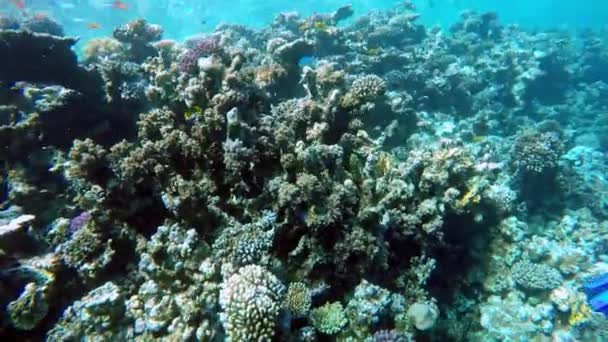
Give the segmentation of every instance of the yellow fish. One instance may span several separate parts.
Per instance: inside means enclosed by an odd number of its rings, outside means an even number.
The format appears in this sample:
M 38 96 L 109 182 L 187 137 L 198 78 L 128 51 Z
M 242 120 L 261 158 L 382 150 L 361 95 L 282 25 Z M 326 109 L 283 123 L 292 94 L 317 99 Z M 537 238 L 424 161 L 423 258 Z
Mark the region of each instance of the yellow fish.
M 187 120 L 189 120 L 195 116 L 196 116 L 200 115 L 205 111 L 199 106 L 196 105 L 188 109 L 184 112 L 184 118 Z

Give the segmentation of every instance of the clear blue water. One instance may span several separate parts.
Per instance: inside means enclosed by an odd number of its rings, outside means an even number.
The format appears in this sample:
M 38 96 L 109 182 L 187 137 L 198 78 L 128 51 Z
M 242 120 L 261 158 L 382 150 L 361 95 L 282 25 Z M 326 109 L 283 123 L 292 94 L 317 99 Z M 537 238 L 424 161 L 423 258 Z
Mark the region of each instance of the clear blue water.
M 227 22 L 259 27 L 269 23 L 275 15 L 281 12 L 296 11 L 305 16 L 317 12 L 331 12 L 344 3 L 351 3 L 357 16 L 372 10 L 387 9 L 398 5 L 401 1 L 387 0 L 357 0 L 346 2 L 327 0 L 299 0 L 295 1 L 275 0 L 264 1 L 252 0 L 127 0 L 123 1 L 127 8 L 123 10 L 115 8 L 112 0 L 23 0 L 25 11 L 32 13 L 45 13 L 60 21 L 64 26 L 67 34 L 85 38 L 109 35 L 113 27 L 135 18 L 146 18 L 149 22 L 160 24 L 165 30 L 164 38 L 179 39 L 198 33 L 212 30 L 218 23 Z M 423 24 L 447 26 L 458 19 L 459 13 L 466 9 L 497 12 L 504 23 L 517 24 L 527 28 L 559 28 L 578 29 L 585 28 L 604 29 L 608 21 L 608 4 L 602 0 L 567 1 L 563 0 L 515 0 L 511 1 L 497 0 L 413 0 Z M 0 11 L 12 13 L 17 16 L 22 15 L 16 8 L 13 0 L 4 0 Z M 90 23 L 96 23 L 102 27 L 96 29 L 89 29 Z

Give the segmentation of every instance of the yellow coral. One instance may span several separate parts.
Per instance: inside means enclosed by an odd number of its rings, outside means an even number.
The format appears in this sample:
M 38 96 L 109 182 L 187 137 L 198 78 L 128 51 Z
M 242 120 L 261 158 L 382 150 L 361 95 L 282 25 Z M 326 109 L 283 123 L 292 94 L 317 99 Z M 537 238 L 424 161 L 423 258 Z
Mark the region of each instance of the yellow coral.
M 467 192 L 463 196 L 456 204 L 456 208 L 462 209 L 469 205 L 479 203 L 481 199 L 480 192 L 480 181 L 479 177 L 475 177 L 469 182 L 469 186 Z
M 459 208 L 463 208 L 470 204 L 474 204 L 479 203 L 480 199 L 480 197 L 478 193 L 478 189 L 475 187 L 471 187 L 465 194 L 458 202 L 458 206 Z
M 387 153 L 382 152 L 379 157 L 376 166 L 377 171 L 382 175 L 386 175 L 389 171 L 390 170 L 392 165 L 392 161 L 390 155 Z
M 187 109 L 184 113 L 184 117 L 186 120 L 190 120 L 192 117 L 202 115 L 204 112 L 203 108 L 202 108 L 199 106 L 195 105 L 190 108 Z
M 307 21 L 307 22 L 302 23 L 299 27 L 299 31 L 303 32 L 309 29 L 310 27 L 311 29 L 311 23 Z
M 331 31 L 332 27 L 325 22 L 321 20 L 316 20 L 312 21 L 307 21 L 303 23 L 299 26 L 299 31 L 304 32 L 310 29 L 313 29 L 324 32 L 328 32 Z
M 584 323 L 588 321 L 592 316 L 593 311 L 586 302 L 581 300 L 578 300 L 572 304 L 571 311 L 568 321 L 571 326 L 576 326 Z
M 368 48 L 366 52 L 367 55 L 372 56 L 377 56 L 379 52 L 379 49 L 377 48 Z
M 321 21 L 315 21 L 313 25 L 314 28 L 320 31 L 328 31 L 329 29 L 329 27 L 325 22 Z

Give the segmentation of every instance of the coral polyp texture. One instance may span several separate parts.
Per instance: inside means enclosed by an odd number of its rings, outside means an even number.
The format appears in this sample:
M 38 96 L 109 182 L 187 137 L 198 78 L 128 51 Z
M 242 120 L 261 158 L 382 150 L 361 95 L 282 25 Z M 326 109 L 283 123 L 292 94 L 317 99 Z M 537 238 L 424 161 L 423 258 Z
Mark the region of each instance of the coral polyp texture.
M 326 14 L 281 13 L 267 26 L 256 28 L 227 23 L 184 40 L 163 39 L 163 28 L 141 18 L 107 30 L 113 35 L 78 42 L 49 15 L 0 16 L 0 299 L 2 310 L 0 333 L 3 341 L 350 341 L 379 342 L 432 341 L 589 341 L 608 339 L 604 288 L 589 290 L 608 270 L 608 118 L 608 45 L 600 33 L 589 31 L 576 35 L 560 30 L 529 30 L 500 22 L 499 14 L 466 12 L 449 28 L 423 26 L 412 2 L 406 1 L 394 9 L 361 14 L 348 5 Z M 114 11 L 128 5 L 115 1 Z
M 223 326 L 226 332 L 228 341 L 270 341 L 274 334 L 284 290 L 284 285 L 271 273 L 258 265 L 249 265 L 241 268 L 222 283 L 222 287 L 220 291 L 219 302 L 223 310 L 220 316 Z

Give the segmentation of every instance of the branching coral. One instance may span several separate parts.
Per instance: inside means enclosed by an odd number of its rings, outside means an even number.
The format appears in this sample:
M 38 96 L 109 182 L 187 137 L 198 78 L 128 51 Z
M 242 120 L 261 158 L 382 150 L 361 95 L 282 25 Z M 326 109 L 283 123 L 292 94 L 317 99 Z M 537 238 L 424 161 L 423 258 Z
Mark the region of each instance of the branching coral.
M 284 292 L 284 287 L 281 283 L 272 273 L 257 265 L 250 265 L 240 268 L 237 272 L 224 281 L 220 293 L 220 304 L 223 310 L 220 316 L 229 341 L 263 341 L 270 340 L 275 333 L 276 322 Z
M 327 303 L 324 305 L 313 310 L 310 315 L 313 326 L 321 333 L 329 335 L 334 335 L 340 332 L 348 322 L 347 318 L 344 313 L 342 305 L 338 301 L 333 303 Z
M 545 290 L 557 288 L 562 283 L 563 279 L 558 270 L 544 264 L 537 264 L 533 263 L 528 260 L 523 260 L 514 264 L 511 271 L 511 276 L 516 283 L 521 286 L 528 289 L 545 289 Z
M 290 284 L 285 297 L 285 301 L 284 305 L 286 309 L 296 316 L 305 316 L 310 309 L 312 301 L 310 290 L 305 284 L 299 282 L 295 282 Z
M 558 32 L 537 33 L 499 24 L 495 14 L 466 13 L 450 30 L 423 26 L 408 1 L 397 9 L 375 12 L 341 26 L 337 23 L 353 14 L 348 5 L 331 14 L 282 14 L 267 28 L 220 24 L 213 33 L 181 42 L 161 40 L 161 28 L 138 19 L 114 29 L 114 37 L 90 41 L 80 65 L 71 49 L 77 40 L 17 29 L 32 22 L 0 20 L 0 70 L 0 160 L 0 209 L 24 206 L 28 227 L 3 210 L 0 265 L 19 265 L 0 272 L 11 280 L 6 317 L 11 329 L 30 329 L 37 339 L 59 308 L 68 307 L 46 339 L 250 341 L 335 339 L 349 341 L 401 341 L 416 337 L 462 340 L 527 339 L 543 334 L 557 340 L 569 334 L 583 340 L 593 316 L 575 293 L 581 275 L 604 271 L 601 253 L 605 249 L 606 207 L 601 193 L 605 187 L 600 139 L 606 89 L 601 71 L 606 47 L 587 36 L 580 45 Z M 29 253 L 51 254 L 54 267 L 37 267 Z M 57 279 L 67 279 L 73 291 L 57 291 Z M 562 157 L 565 145 L 590 144 L 587 151 L 575 148 Z M 27 241 L 27 249 L 9 242 Z M 546 210 L 530 211 L 543 202 Z M 13 58 L 17 49 L 25 59 Z

